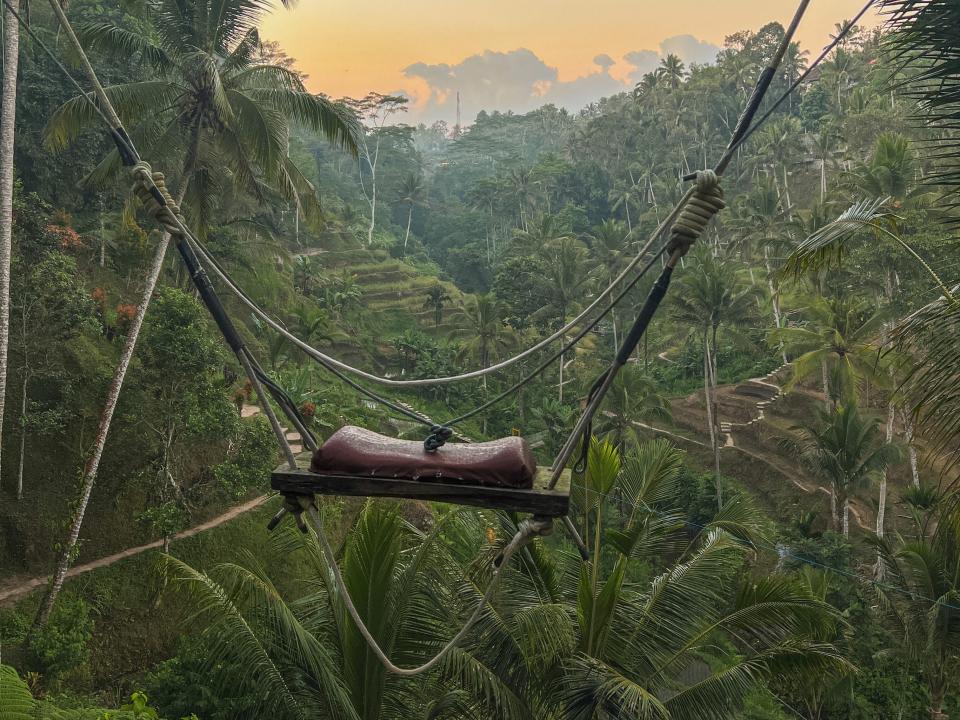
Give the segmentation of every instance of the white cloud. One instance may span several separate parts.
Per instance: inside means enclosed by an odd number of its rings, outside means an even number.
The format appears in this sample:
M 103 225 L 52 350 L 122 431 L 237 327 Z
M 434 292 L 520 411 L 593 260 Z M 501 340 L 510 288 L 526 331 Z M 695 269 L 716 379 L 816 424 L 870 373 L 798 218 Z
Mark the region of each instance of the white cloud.
M 712 62 L 720 48 L 688 35 L 681 35 L 665 39 L 660 45 L 660 51 L 640 50 L 628 53 L 622 58 L 631 68 L 625 81 L 611 75 L 611 69 L 618 64 L 609 54 L 601 53 L 593 58 L 595 71 L 568 81 L 559 80 L 558 68 L 549 65 L 529 49 L 521 48 L 506 52 L 488 50 L 468 57 L 456 64 L 415 62 L 402 70 L 413 86 L 407 93 L 412 99 L 410 121 L 443 119 L 452 123 L 456 114 L 456 94 L 460 92 L 463 122 L 469 123 L 480 110 L 526 112 L 547 103 L 552 103 L 574 112 L 603 97 L 627 90 L 644 74 L 656 68 L 662 58 L 671 53 L 677 54 L 686 64 Z

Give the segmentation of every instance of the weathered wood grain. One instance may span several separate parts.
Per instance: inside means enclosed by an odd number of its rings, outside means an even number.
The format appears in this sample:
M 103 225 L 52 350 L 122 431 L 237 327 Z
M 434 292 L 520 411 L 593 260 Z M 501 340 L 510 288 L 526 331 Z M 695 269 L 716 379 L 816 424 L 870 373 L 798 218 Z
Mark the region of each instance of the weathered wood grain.
M 298 456 L 298 470 L 293 470 L 282 464 L 271 474 L 271 484 L 274 490 L 290 493 L 372 497 L 386 497 L 416 499 L 514 511 L 554 517 L 566 515 L 569 507 L 570 472 L 565 470 L 554 490 L 545 489 L 550 475 L 549 468 L 539 468 L 533 489 L 529 490 L 390 478 L 379 478 L 367 476 L 319 475 L 309 471 L 309 452 Z

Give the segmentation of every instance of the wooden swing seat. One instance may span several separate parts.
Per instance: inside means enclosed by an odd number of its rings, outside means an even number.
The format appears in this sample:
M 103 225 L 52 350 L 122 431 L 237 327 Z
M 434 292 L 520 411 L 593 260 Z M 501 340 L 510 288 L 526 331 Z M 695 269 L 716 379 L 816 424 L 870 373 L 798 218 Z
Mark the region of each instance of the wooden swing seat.
M 313 455 L 305 453 L 297 457 L 297 470 L 282 465 L 271 474 L 272 488 L 283 493 L 406 498 L 516 511 L 554 517 L 566 515 L 569 505 L 569 472 L 565 472 L 553 490 L 547 488 L 551 473 L 548 468 L 538 469 L 526 441 L 516 437 L 475 444 L 448 443 L 432 454 L 424 451 L 422 442 L 398 440 L 355 427 L 346 427 L 338 431 Z

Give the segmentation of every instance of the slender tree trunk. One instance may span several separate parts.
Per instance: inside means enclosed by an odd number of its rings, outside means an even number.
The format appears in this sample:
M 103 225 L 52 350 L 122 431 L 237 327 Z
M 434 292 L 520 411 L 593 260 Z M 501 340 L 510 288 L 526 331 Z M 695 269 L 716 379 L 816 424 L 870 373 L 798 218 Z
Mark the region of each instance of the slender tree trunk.
M 10 295 L 10 274 L 12 241 L 15 122 L 19 49 L 19 25 L 12 13 L 3 6 L 3 65 L 2 88 L 0 92 L 0 437 L 2 437 L 8 359 Z
M 831 396 L 830 391 L 829 372 L 826 360 L 822 360 L 821 365 L 822 383 L 825 400 L 825 406 L 828 411 L 832 409 Z
M 831 518 L 834 531 L 840 531 L 840 518 L 838 508 L 838 501 L 836 487 L 831 487 L 830 497 L 831 503 Z
M 884 525 L 887 496 L 887 487 L 888 473 L 885 468 L 881 473 L 880 482 L 878 504 L 876 527 L 876 533 L 879 538 L 884 538 Z M 892 400 L 888 403 L 888 411 L 886 429 L 886 442 L 890 443 L 893 437 L 895 414 L 895 406 Z M 878 568 L 883 566 L 878 563 Z
M 824 201 L 827 187 L 826 160 L 827 159 L 823 158 L 821 163 L 820 192 L 820 199 L 821 205 Z
M 119 361 L 110 383 L 91 453 L 85 466 L 79 496 L 65 541 L 61 546 L 55 569 L 34 622 L 34 628 L 43 627 L 49 618 L 72 561 L 87 507 L 97 476 L 99 466 L 119 397 L 156 284 L 162 271 L 171 235 L 164 231 L 161 235 L 144 283 L 144 288 L 134 316 L 130 324 Z M 187 155 L 187 171 L 196 156 L 199 139 L 199 127 L 195 127 Z M 189 172 L 185 171 L 177 201 L 178 205 L 182 202 L 189 180 Z
M 719 469 L 719 448 L 714 419 L 714 412 L 711 388 L 711 369 L 712 365 L 708 333 L 706 329 L 703 336 L 704 346 L 704 385 L 707 420 L 711 445 L 714 454 L 716 491 L 718 507 L 722 507 L 722 488 Z
M 849 538 L 849 526 L 850 504 L 849 498 L 845 496 L 843 500 L 843 535 L 845 538 Z
M 918 460 L 916 448 L 913 442 L 914 434 L 914 427 L 912 415 L 909 411 L 901 408 L 901 418 L 904 425 L 904 441 L 907 446 L 912 482 L 915 487 L 920 487 L 920 481 L 918 467 Z
M 403 248 L 403 256 L 405 257 L 406 254 L 411 225 L 412 219 L 413 205 L 411 204 L 408 211 L 408 221 L 407 219 L 405 234 Z
M 28 389 L 29 381 L 29 375 L 25 363 L 22 385 L 22 390 L 20 414 L 20 437 L 19 458 L 17 476 L 17 486 L 16 497 L 17 501 L 22 500 L 23 494 L 23 481 L 24 471 L 25 449 L 27 430 Z
M 99 261 L 99 267 L 105 268 L 106 248 L 107 243 L 104 220 L 104 209 L 102 199 L 99 216 L 100 234 Z

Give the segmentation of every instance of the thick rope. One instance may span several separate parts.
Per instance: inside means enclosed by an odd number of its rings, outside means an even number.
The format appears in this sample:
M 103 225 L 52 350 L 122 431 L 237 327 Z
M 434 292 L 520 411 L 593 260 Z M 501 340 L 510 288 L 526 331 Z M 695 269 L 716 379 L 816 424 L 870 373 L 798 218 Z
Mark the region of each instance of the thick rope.
M 415 676 L 430 670 L 454 649 L 478 620 L 483 610 L 491 601 L 500 580 L 502 571 L 514 554 L 535 537 L 549 535 L 552 531 L 552 518 L 535 518 L 522 520 L 516 533 L 494 561 L 492 576 L 482 597 L 464 625 L 435 656 L 421 665 L 411 668 L 402 668 L 395 665 L 385 653 L 364 623 L 354 604 L 344 581 L 334 552 L 330 545 L 323 528 L 323 523 L 312 497 L 301 496 L 296 499 L 299 505 L 288 508 L 291 512 L 306 512 L 312 525 L 321 550 L 332 576 L 335 587 L 355 626 L 383 666 L 391 673 L 401 676 Z
M 177 204 L 165 185 L 165 175 L 160 172 L 153 172 L 151 167 L 147 162 L 140 160 L 130 171 L 134 179 L 132 190 L 147 210 L 171 237 L 183 237 L 185 233 L 185 224 Z
M 677 253 L 685 256 L 690 248 L 703 233 L 710 220 L 726 206 L 718 175 L 711 169 L 696 172 L 696 186 L 692 197 L 678 217 L 671 229 L 670 239 L 667 248 L 668 254 L 672 256 Z

